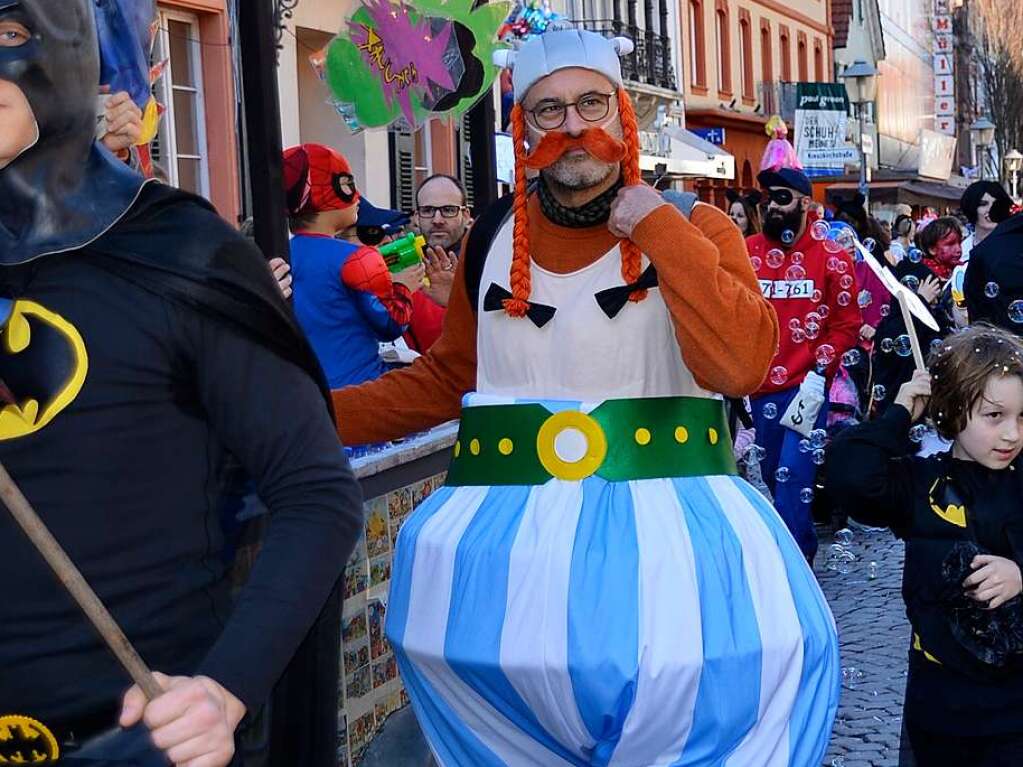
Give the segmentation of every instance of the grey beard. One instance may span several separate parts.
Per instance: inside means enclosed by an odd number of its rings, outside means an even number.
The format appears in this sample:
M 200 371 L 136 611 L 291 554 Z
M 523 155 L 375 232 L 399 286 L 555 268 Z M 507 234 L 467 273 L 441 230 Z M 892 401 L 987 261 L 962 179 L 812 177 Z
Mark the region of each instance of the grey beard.
M 553 188 L 574 192 L 582 191 L 596 187 L 607 181 L 614 173 L 618 172 L 620 167 L 618 163 L 603 164 L 591 169 L 578 169 L 561 159 L 542 171 L 541 174 L 546 182 Z

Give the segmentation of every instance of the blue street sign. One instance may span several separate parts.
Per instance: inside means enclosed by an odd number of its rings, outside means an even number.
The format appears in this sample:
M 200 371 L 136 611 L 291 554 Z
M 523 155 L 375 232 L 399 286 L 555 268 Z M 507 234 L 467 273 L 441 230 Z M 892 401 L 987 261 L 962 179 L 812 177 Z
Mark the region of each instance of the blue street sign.
M 713 128 L 688 128 L 691 132 L 709 142 L 716 145 L 723 145 L 726 140 L 726 132 L 724 127 L 715 127 Z

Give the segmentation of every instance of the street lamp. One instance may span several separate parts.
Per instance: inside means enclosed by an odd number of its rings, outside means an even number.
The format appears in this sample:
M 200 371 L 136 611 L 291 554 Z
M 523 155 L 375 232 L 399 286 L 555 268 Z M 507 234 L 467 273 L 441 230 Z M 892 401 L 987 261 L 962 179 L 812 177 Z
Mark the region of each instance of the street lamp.
M 869 189 L 867 179 L 867 162 L 864 150 L 863 137 L 865 105 L 875 100 L 877 88 L 877 71 L 874 66 L 867 62 L 858 60 L 845 68 L 842 76 L 849 101 L 856 106 L 856 115 L 858 123 L 858 145 L 860 157 L 860 166 L 859 189 L 865 200 L 865 207 L 869 212 Z
M 1010 175 L 1012 187 L 1012 196 L 1014 201 L 1017 201 L 1019 192 L 1018 187 L 1018 180 L 1021 169 L 1023 169 L 1023 154 L 1014 149 L 1005 155 L 1006 167 Z
M 984 180 L 987 151 L 994 141 L 995 125 L 988 117 L 982 116 L 973 123 L 969 129 L 973 143 L 979 150 L 979 156 L 978 163 L 980 167 L 980 180 Z

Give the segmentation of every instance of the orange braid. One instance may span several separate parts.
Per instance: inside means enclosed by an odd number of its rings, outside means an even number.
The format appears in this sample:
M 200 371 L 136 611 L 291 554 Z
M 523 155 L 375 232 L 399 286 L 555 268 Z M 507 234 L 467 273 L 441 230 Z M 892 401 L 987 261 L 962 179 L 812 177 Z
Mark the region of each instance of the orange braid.
M 510 285 L 513 298 L 504 300 L 504 309 L 509 316 L 519 318 L 526 316 L 531 288 L 530 256 L 528 237 L 526 171 L 525 122 L 521 105 L 517 104 L 512 108 L 511 119 L 515 157 L 515 170 L 513 250 L 510 278 Z
M 619 88 L 618 95 L 619 111 L 626 151 L 626 155 L 622 163 L 622 176 L 625 185 L 637 185 L 643 183 L 639 163 L 640 151 L 638 125 L 632 102 L 624 88 Z M 621 244 L 622 259 L 621 274 L 626 284 L 631 284 L 640 279 L 642 271 L 642 254 L 637 245 L 628 239 Z M 647 290 L 637 290 L 630 295 L 630 301 L 637 302 L 643 300 L 647 294 Z

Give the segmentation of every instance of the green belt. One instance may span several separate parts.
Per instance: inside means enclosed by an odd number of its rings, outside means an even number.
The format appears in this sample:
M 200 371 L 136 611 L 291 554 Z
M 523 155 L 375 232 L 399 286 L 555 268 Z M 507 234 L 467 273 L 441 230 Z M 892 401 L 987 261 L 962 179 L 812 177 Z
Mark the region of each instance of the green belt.
M 737 474 L 723 403 L 718 400 L 684 397 L 607 400 L 587 415 L 575 409 L 553 413 L 540 403 L 465 407 L 446 483 L 451 486 L 540 485 L 553 478 L 576 481 L 595 475 L 609 481 Z M 581 455 L 565 454 L 564 439 L 572 437 Z M 560 437 L 562 455 L 555 449 Z

